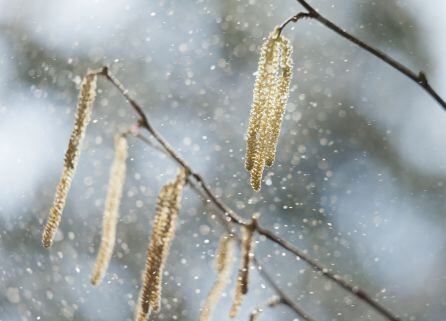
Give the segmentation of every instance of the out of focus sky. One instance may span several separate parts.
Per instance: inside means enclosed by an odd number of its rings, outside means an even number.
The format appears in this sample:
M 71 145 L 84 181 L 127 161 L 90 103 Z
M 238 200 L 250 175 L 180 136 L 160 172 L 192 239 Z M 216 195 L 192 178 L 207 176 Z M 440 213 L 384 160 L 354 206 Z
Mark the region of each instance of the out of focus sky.
M 111 85 L 100 79 L 98 95 L 81 158 L 54 247 L 47 251 L 40 246 L 41 230 L 48 213 L 63 164 L 63 157 L 73 123 L 79 83 L 86 70 L 107 64 L 143 106 L 154 125 L 195 169 L 203 175 L 219 196 L 246 217 L 259 212 L 261 223 L 307 252 L 318 261 L 360 287 L 404 320 L 446 320 L 445 194 L 446 190 L 446 113 L 424 91 L 396 71 L 313 21 L 306 20 L 287 27 L 283 34 L 293 41 L 295 65 L 290 97 L 280 139 L 276 164 L 265 172 L 262 192 L 253 192 L 243 167 L 244 143 L 259 49 L 269 31 L 302 8 L 293 0 L 104 1 L 0 0 L 0 321 L 21 320 L 131 320 L 145 258 L 158 190 L 177 173 L 175 164 L 135 139 L 130 142 L 129 168 L 120 215 L 116 250 L 103 284 L 94 288 L 88 281 L 100 238 L 102 213 L 113 149 L 113 134 L 132 125 L 137 116 Z M 309 0 L 321 13 L 347 30 L 416 70 L 425 70 L 433 87 L 446 97 L 446 45 L 444 38 L 446 5 L 445 1 L 388 0 L 358 1 Z M 197 320 L 201 306 L 216 276 L 212 269 L 213 254 L 223 228 L 213 219 L 216 209 L 204 203 L 190 188 L 186 188 L 178 231 L 166 269 L 161 313 L 153 315 L 154 320 Z M 255 253 L 285 291 L 317 320 L 383 320 L 374 311 L 279 248 L 258 237 Z M 253 270 L 250 290 L 238 319 L 247 320 L 250 311 L 274 294 Z M 228 313 L 235 282 L 231 283 L 217 308 L 214 319 L 229 320 Z M 299 320 L 287 307 L 278 307 L 263 314 L 265 320 Z

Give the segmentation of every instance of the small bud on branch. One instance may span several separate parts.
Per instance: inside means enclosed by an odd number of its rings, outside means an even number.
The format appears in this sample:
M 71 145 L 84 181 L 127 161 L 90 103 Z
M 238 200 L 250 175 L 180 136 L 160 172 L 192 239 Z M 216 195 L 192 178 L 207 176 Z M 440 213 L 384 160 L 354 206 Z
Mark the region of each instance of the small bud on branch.
M 42 236 L 42 245 L 47 248 L 51 246 L 56 232 L 61 220 L 62 214 L 71 185 L 72 180 L 75 172 L 79 157 L 82 143 L 87 125 L 90 121 L 93 103 L 96 95 L 96 85 L 97 77 L 96 73 L 88 71 L 82 82 L 79 96 L 74 127 L 70 138 L 69 143 L 64 160 L 64 166 L 60 180 L 56 190 L 55 198 L 45 227 Z

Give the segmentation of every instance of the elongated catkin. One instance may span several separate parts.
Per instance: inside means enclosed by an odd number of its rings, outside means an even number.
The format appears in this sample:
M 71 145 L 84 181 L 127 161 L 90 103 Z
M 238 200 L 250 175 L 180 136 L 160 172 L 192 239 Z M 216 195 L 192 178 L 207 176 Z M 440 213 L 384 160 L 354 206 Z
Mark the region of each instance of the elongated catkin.
M 272 166 L 274 162 L 277 144 L 283 117 L 288 99 L 293 67 L 292 56 L 293 51 L 290 40 L 283 37 L 280 38 L 281 55 L 280 65 L 281 69 L 275 99 L 274 108 L 271 112 L 271 118 L 270 122 L 271 126 L 271 135 L 268 142 L 268 148 L 265 162 L 267 166 Z
M 163 186 L 158 196 L 154 223 L 150 242 L 147 254 L 147 259 L 143 278 L 143 282 L 135 315 L 136 321 L 146 321 L 152 311 L 158 311 L 160 306 L 162 283 L 162 276 L 165 262 L 167 258 L 172 240 L 174 236 L 176 223 L 178 217 L 183 188 L 186 181 L 186 172 L 182 168 L 177 176 L 176 180 Z
M 254 230 L 252 226 L 243 226 L 242 229 L 241 255 L 239 273 L 237 279 L 233 301 L 229 314 L 230 317 L 233 318 L 237 315 L 242 302 L 243 296 L 247 294 L 248 290 L 249 275 L 249 271 L 251 259 L 251 251 L 252 247 L 253 237 Z
M 265 85 L 267 82 L 270 75 L 269 70 L 270 70 L 269 66 L 272 64 L 274 51 L 273 49 L 275 43 L 274 38 L 271 34 L 261 48 L 256 79 L 253 94 L 253 100 L 248 128 L 246 149 L 245 166 L 248 171 L 251 171 L 253 167 L 258 138 L 257 138 L 263 113 L 264 113 L 268 95 L 268 89 Z
M 289 40 L 279 34 L 279 28 L 276 27 L 263 45 L 261 49 L 257 74 L 253 94 L 253 100 L 247 134 L 246 152 L 245 159 L 245 166 L 251 175 L 251 184 L 254 190 L 260 190 L 262 177 L 265 166 L 270 166 L 274 163 L 275 152 L 283 116 L 288 98 L 289 89 L 292 72 L 292 48 Z
M 117 135 L 115 138 L 115 157 L 111 168 L 107 195 L 105 205 L 103 220 L 102 235 L 101 242 L 91 278 L 91 283 L 95 285 L 101 282 L 104 276 L 112 256 L 115 243 L 119 208 L 122 195 L 123 186 L 125 181 L 126 167 L 126 161 L 128 153 L 128 146 L 126 138 L 122 135 Z
M 202 309 L 200 314 L 199 321 L 210 321 L 213 310 L 221 296 L 225 288 L 229 282 L 232 266 L 233 258 L 234 242 L 233 238 L 226 234 L 220 238 L 220 243 L 216 253 L 215 262 L 215 269 L 218 273 L 217 278 L 212 288 L 205 301 Z
M 64 159 L 64 166 L 60 180 L 56 190 L 55 198 L 45 227 L 42 236 L 42 245 L 47 248 L 51 246 L 56 232 L 61 220 L 62 213 L 65 205 L 67 196 L 71 186 L 71 182 L 75 172 L 86 128 L 91 118 L 92 107 L 96 94 L 96 82 L 97 78 L 96 73 L 88 72 L 82 82 L 77 106 L 75 123 Z
M 267 67 L 267 75 L 268 75 L 264 84 L 264 88 L 265 100 L 263 104 L 263 109 L 261 115 L 261 119 L 257 135 L 258 137 L 254 157 L 254 164 L 251 173 L 251 184 L 254 190 L 260 190 L 261 183 L 263 172 L 265 166 L 266 154 L 268 150 L 269 137 L 271 136 L 271 130 L 270 117 L 271 111 L 275 108 L 274 104 L 277 90 L 277 76 L 276 74 L 279 68 L 279 58 L 278 43 L 274 37 L 270 54 L 271 59 Z

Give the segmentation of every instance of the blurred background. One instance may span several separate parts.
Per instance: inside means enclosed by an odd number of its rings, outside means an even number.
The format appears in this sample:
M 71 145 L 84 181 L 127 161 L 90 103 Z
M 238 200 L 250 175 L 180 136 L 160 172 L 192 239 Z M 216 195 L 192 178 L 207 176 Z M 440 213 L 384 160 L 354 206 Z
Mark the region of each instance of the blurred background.
M 0 0 L 0 320 L 96 320 L 131 320 L 143 270 L 157 194 L 162 184 L 174 177 L 177 169 L 170 160 L 135 139 L 131 141 L 128 175 L 121 208 L 115 252 L 103 284 L 94 288 L 88 281 L 100 239 L 102 214 L 113 150 L 113 134 L 135 123 L 136 115 L 111 85 L 100 78 L 99 92 L 79 164 L 55 244 L 49 251 L 41 247 L 41 234 L 62 168 L 64 154 L 73 123 L 79 84 L 86 70 L 107 64 L 144 107 L 154 125 L 198 172 L 202 173 L 219 196 L 246 217 L 261 212 L 261 223 L 298 246 L 324 265 L 359 286 L 404 320 L 446 320 L 446 256 L 445 252 L 446 114 L 433 99 L 407 78 L 317 23 L 307 20 L 289 26 L 283 33 L 293 41 L 295 66 L 289 103 L 281 134 L 276 164 L 265 172 L 262 192 L 253 193 L 243 166 L 244 142 L 260 45 L 273 27 L 301 9 L 296 1 L 238 0 L 157 1 L 53 0 Z M 309 2 L 334 22 L 416 70 L 424 70 L 439 93 L 446 97 L 446 43 L 444 39 L 446 4 L 442 1 L 395 0 L 355 1 L 313 0 Z M 152 316 L 152 320 L 197 320 L 201 306 L 215 279 L 212 262 L 218 239 L 223 230 L 215 219 L 216 209 L 202 201 L 191 189 L 186 187 L 178 230 L 167 264 L 161 312 Z M 256 254 L 284 290 L 318 321 L 353 320 L 384 320 L 371 309 L 279 248 L 257 236 Z M 274 294 L 253 270 L 250 291 L 236 320 L 247 320 L 250 311 Z M 235 282 L 231 283 L 215 312 L 213 320 L 227 320 Z M 288 307 L 280 306 L 262 315 L 261 320 L 300 320 Z

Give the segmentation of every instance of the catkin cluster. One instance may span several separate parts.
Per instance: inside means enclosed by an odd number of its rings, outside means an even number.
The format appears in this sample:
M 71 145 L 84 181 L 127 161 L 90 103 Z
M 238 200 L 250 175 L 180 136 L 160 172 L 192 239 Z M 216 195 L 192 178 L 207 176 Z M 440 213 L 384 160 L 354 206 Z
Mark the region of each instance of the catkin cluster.
M 186 179 L 186 173 L 183 168 L 174 181 L 163 186 L 159 194 L 157 201 L 155 218 L 150 241 L 147 253 L 147 258 L 143 278 L 143 282 L 135 315 L 136 321 L 146 321 L 152 311 L 158 311 L 160 307 L 162 280 L 163 268 L 168 255 L 171 243 L 174 236 L 175 228 L 179 212 L 182 192 Z
M 225 288 L 229 282 L 232 267 L 234 246 L 234 242 L 233 238 L 226 234 L 220 238 L 220 243 L 216 253 L 215 262 L 215 269 L 218 274 L 217 278 L 212 288 L 205 301 L 202 309 L 200 314 L 199 321 L 210 321 L 212 312 Z
M 245 167 L 251 174 L 251 184 L 255 191 L 260 190 L 263 171 L 265 166 L 270 166 L 274 163 L 277 144 L 283 116 L 288 99 L 293 66 L 292 57 L 292 49 L 291 42 L 280 34 L 277 27 L 269 36 L 261 49 L 257 74 L 253 94 L 253 100 L 247 135 L 247 141 L 245 163 Z
M 118 214 L 126 173 L 126 161 L 128 154 L 128 145 L 125 136 L 120 134 L 115 137 L 115 157 L 111 168 L 103 219 L 102 234 L 101 242 L 91 278 L 91 283 L 95 285 L 101 282 L 105 274 L 114 249 L 116 234 L 116 229 L 118 218 Z
M 242 231 L 241 254 L 240 266 L 232 305 L 229 314 L 230 317 L 233 318 L 237 315 L 242 302 L 243 296 L 247 294 L 248 290 L 249 272 L 251 258 L 251 254 L 253 238 L 254 230 L 253 226 L 243 226 Z
M 77 106 L 75 123 L 64 159 L 64 166 L 60 180 L 57 187 L 55 197 L 42 237 L 42 243 L 44 247 L 51 247 L 55 234 L 60 223 L 62 214 L 71 185 L 71 182 L 74 175 L 80 152 L 82 143 L 85 133 L 86 128 L 91 118 L 92 107 L 96 94 L 96 87 L 97 75 L 93 72 L 88 72 L 82 82 Z

